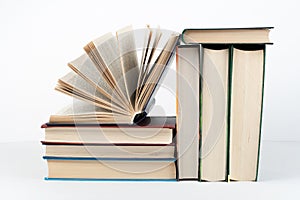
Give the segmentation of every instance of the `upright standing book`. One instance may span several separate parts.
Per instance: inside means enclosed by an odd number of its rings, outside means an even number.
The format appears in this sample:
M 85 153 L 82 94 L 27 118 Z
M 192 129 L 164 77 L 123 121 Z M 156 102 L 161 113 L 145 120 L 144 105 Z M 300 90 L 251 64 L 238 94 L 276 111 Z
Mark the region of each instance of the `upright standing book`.
M 253 181 L 257 180 L 260 142 L 262 119 L 263 93 L 264 83 L 265 55 L 265 45 L 262 44 L 252 45 L 234 45 L 232 55 L 232 69 L 231 92 L 230 120 L 229 161 L 229 174 L 231 180 L 236 180 Z
M 200 177 L 201 181 L 223 181 L 227 179 L 227 149 L 228 137 L 227 139 L 228 131 L 228 96 L 229 58 L 230 50 L 229 45 L 215 44 L 203 44 L 202 47 L 201 68 L 202 74 L 201 106 L 201 145 L 200 152 L 201 156 L 200 163 Z
M 199 162 L 200 128 L 200 118 L 199 114 L 200 110 L 200 98 L 199 100 L 200 92 L 200 45 L 179 45 L 177 48 L 176 58 L 177 64 L 177 103 L 177 151 L 179 180 L 199 180 Z

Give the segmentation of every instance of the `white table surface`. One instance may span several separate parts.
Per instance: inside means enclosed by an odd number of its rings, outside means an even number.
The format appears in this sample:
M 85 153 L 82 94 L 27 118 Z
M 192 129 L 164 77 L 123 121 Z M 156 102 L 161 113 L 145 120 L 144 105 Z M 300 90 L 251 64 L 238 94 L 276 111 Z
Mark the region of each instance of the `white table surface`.
M 259 182 L 253 182 L 208 183 L 190 182 L 79 182 L 57 181 L 45 181 L 44 178 L 47 173 L 46 162 L 42 158 L 44 150 L 38 140 L 34 142 L 22 142 L 0 143 L 0 155 L 1 159 L 0 170 L 0 193 L 1 199 L 50 199 L 54 200 L 63 199 L 70 199 L 74 200 L 79 199 L 153 199 L 161 198 L 170 199 L 241 199 L 300 199 L 300 142 L 284 142 L 264 141 L 262 142 L 260 166 L 259 171 Z

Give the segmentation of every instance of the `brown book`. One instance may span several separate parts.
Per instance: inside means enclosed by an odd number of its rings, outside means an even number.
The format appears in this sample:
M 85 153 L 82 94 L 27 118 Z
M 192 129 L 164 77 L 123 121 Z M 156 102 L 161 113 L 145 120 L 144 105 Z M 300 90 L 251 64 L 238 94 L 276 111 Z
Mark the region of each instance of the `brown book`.
M 167 145 L 173 143 L 173 138 L 175 134 L 175 125 L 176 117 L 147 117 L 139 123 L 135 124 L 108 124 L 86 123 L 72 124 L 70 123 L 66 124 L 48 123 L 41 125 L 45 130 L 45 139 L 42 143 L 46 144 L 115 144 L 122 144 L 126 145 L 133 144 L 154 145 L 152 144 L 161 145 Z

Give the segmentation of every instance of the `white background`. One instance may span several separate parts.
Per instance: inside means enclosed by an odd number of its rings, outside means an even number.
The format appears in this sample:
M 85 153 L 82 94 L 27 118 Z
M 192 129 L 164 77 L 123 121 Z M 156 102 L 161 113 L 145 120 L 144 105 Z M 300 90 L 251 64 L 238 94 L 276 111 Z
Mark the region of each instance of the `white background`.
M 300 127 L 298 123 L 300 119 L 300 106 L 298 102 L 300 97 L 299 66 L 299 57 L 298 53 L 300 30 L 296 20 L 300 18 L 297 1 L 273 1 L 252 0 L 248 1 L 186 1 L 150 1 L 146 3 L 130 1 L 83 1 L 79 3 L 75 1 L 32 1 L 0 0 L 0 20 L 1 80 L 0 88 L 1 94 L 1 140 L 5 141 L 26 140 L 38 140 L 42 134 L 39 128 L 42 123 L 48 121 L 49 115 L 54 113 L 71 101 L 69 97 L 54 91 L 57 79 L 66 74 L 69 70 L 67 63 L 80 56 L 84 52 L 82 47 L 92 40 L 108 32 L 113 32 L 125 26 L 132 24 L 134 28 L 143 28 L 146 24 L 180 32 L 185 28 L 194 27 L 240 27 L 263 26 L 272 26 L 276 27 L 271 32 L 271 39 L 275 44 L 267 48 L 265 91 L 263 126 L 263 138 L 270 140 L 300 140 Z M 175 113 L 175 99 L 163 98 L 157 98 L 162 106 L 167 108 L 167 113 Z
M 102 1 L 61 1 L 57 0 L 47 1 L 34 1 L 0 0 L 0 58 L 1 74 L 0 81 L 1 109 L 0 122 L 1 126 L 0 137 L 0 146 L 5 147 L 4 142 L 31 141 L 37 142 L 42 139 L 43 135 L 40 125 L 48 120 L 50 114 L 54 113 L 67 104 L 71 102 L 71 98 L 54 91 L 57 79 L 69 71 L 67 63 L 81 55 L 83 51 L 82 47 L 91 40 L 108 32 L 117 30 L 125 26 L 132 24 L 134 28 L 143 28 L 146 24 L 180 32 L 185 28 L 274 26 L 276 28 L 271 31 L 271 39 L 274 45 L 267 48 L 265 89 L 263 124 L 263 141 L 300 141 L 300 126 L 298 126 L 300 119 L 300 88 L 299 43 L 300 29 L 297 22 L 300 17 L 299 4 L 296 0 L 274 1 L 253 0 L 245 1 L 236 0 L 216 1 L 211 0 L 201 1 L 191 1 L 187 0 L 175 1 L 118 1 L 114 0 Z M 163 98 L 161 91 L 157 98 L 159 104 L 167 109 L 167 114 L 175 114 L 175 99 Z M 45 169 L 44 163 L 37 161 L 33 167 Z M 166 194 L 171 193 L 173 185 L 166 185 Z M 291 158 L 298 159 L 299 155 L 294 152 Z M 47 191 L 47 186 L 42 186 L 45 193 L 54 191 Z M 149 192 L 144 186 L 140 186 L 144 192 Z M 267 187 L 267 192 L 272 190 L 272 185 Z M 222 192 L 226 193 L 226 187 L 221 188 Z M 275 189 L 280 189 L 282 185 L 277 185 Z M 244 186 L 237 185 L 236 190 Z M 299 175 L 299 164 L 296 171 Z M 97 190 L 97 186 L 93 185 L 93 189 Z M 197 195 L 201 199 L 201 192 Z M 103 188 L 110 187 L 104 184 Z M 182 187 L 188 187 L 186 183 Z M 287 169 L 283 168 L 278 171 Z
M 300 140 L 300 127 L 298 123 L 300 119 L 300 106 L 298 102 L 300 93 L 298 52 L 300 30 L 296 23 L 300 16 L 296 1 L 266 1 L 259 0 L 243 1 L 186 1 L 150 1 L 146 3 L 130 1 L 90 1 L 86 0 L 79 3 L 75 1 L 32 1 L 0 0 L 0 20 L 1 82 L 0 86 L 1 96 L 1 141 L 29 140 L 38 140 L 41 136 L 40 125 L 44 122 L 48 121 L 49 115 L 56 112 L 70 101 L 69 97 L 54 91 L 57 80 L 69 71 L 67 63 L 81 55 L 83 51 L 82 47 L 95 38 L 110 31 L 114 31 L 131 24 L 137 28 L 143 28 L 146 24 L 180 32 L 185 28 L 194 27 L 240 27 L 263 26 L 275 26 L 271 33 L 271 39 L 275 44 L 267 48 L 264 113 L 263 120 L 263 138 L 270 140 Z M 174 98 L 159 99 L 162 106 L 169 105 L 169 101 L 175 102 Z M 175 108 L 170 108 L 168 112 L 175 113 Z

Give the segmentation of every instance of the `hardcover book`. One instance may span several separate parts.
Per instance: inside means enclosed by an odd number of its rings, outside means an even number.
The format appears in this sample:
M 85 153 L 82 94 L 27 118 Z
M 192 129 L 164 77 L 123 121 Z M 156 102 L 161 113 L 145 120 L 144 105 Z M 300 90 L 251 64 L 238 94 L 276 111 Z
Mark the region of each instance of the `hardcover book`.
M 106 144 L 123 145 L 141 144 L 146 145 L 167 145 L 173 143 L 173 139 L 175 136 L 175 117 L 152 117 L 145 117 L 141 122 L 133 124 L 108 124 L 86 123 L 78 124 L 70 123 L 66 124 L 48 123 L 41 125 L 45 130 L 45 140 L 41 143 L 49 145 L 53 144 L 66 145 L 95 145 L 99 144 L 106 145 Z
M 202 77 L 201 82 L 202 89 L 200 98 L 202 99 L 201 104 L 201 145 L 200 152 L 201 156 L 200 163 L 200 181 L 225 181 L 227 178 L 227 148 L 228 138 L 227 140 L 228 132 L 228 87 L 229 83 L 228 79 L 229 75 L 229 63 L 230 47 L 229 45 L 215 44 L 202 44 L 201 47 L 202 51 L 201 64 L 201 73 Z
M 273 27 L 249 27 L 247 28 L 198 28 L 200 29 L 194 28 L 184 29 L 182 33 L 182 38 L 185 43 L 190 43 L 213 44 L 271 44 L 269 37 L 270 29 L 273 29 Z
M 141 161 L 139 160 L 134 161 L 114 160 L 105 161 L 101 160 L 96 160 L 60 159 L 47 159 L 48 167 L 48 176 L 45 180 L 93 180 L 108 181 L 106 180 L 115 181 L 127 181 L 131 180 L 138 181 L 176 181 L 176 169 L 175 165 L 174 160 Z
M 199 158 L 200 136 L 200 101 L 199 97 L 200 93 L 200 46 L 196 44 L 194 45 L 181 45 L 177 46 L 177 52 L 176 56 L 177 66 L 177 90 L 176 94 L 177 116 L 177 140 L 178 176 L 179 180 L 199 180 Z
M 265 60 L 265 51 L 266 45 L 262 44 L 251 45 L 232 45 L 232 66 L 231 91 L 230 96 L 231 102 L 230 106 L 229 137 L 229 175 L 231 180 L 244 181 L 256 181 L 258 172 L 259 155 L 261 135 L 263 98 L 264 84 Z

